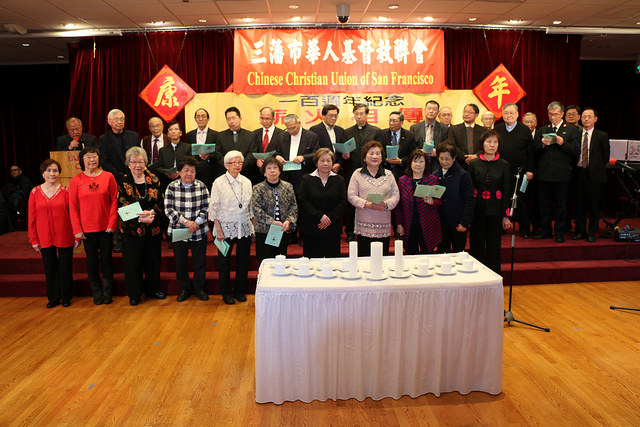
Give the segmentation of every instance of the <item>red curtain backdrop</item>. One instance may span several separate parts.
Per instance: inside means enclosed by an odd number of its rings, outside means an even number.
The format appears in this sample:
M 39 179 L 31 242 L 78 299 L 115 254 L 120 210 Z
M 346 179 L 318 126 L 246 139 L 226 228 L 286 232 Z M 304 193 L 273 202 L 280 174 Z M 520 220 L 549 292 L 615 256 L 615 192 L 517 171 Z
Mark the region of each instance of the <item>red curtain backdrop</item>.
M 126 128 L 139 132 L 141 137 L 149 133 L 147 120 L 156 114 L 145 102 L 138 98 L 139 93 L 165 64 L 172 68 L 196 92 L 222 92 L 232 83 L 233 51 L 233 33 L 229 31 L 196 31 L 192 32 L 167 32 L 144 34 L 126 34 L 122 36 L 85 39 L 70 47 L 71 86 L 68 115 L 80 117 L 88 132 L 100 137 L 109 128 L 106 119 L 108 111 L 114 108 L 122 109 L 126 117 Z M 184 114 L 180 113 L 175 119 L 184 124 Z M 60 128 L 60 134 L 64 133 L 64 128 Z
M 445 38 L 446 84 L 451 89 L 472 89 L 502 62 L 528 94 L 518 104 L 521 116 L 528 110 L 537 114 L 539 126 L 548 123 L 546 108 L 549 102 L 556 100 L 566 105 L 574 104 L 579 105 L 580 97 L 580 48 L 581 36 L 549 35 L 539 31 L 492 30 L 473 29 L 445 29 Z M 454 112 L 454 116 L 460 121 L 462 112 Z

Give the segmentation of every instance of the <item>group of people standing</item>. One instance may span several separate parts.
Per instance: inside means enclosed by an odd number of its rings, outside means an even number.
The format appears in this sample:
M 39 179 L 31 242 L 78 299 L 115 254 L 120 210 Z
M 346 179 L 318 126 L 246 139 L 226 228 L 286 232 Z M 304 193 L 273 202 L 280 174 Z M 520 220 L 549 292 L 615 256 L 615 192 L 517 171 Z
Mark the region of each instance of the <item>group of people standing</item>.
M 73 178 L 68 189 L 56 182 L 61 166 L 51 159 L 40 166 L 45 183 L 31 190 L 29 230 L 32 247 L 42 253 L 47 275 L 48 307 L 70 304 L 72 249 L 83 240 L 87 259 L 87 271 L 95 304 L 112 303 L 113 284 L 112 250 L 114 241 L 121 241 L 126 286 L 131 305 L 139 305 L 143 291 L 147 298 L 166 298 L 159 285 L 162 234 L 182 236 L 172 242 L 180 302 L 193 295 L 203 301 L 209 298 L 205 290 L 207 240 L 210 231 L 218 250 L 218 279 L 224 303 L 244 302 L 251 246 L 255 239 L 258 261 L 286 253 L 289 242 L 300 238 L 305 257 L 339 257 L 344 222 L 347 240 L 357 239 L 360 256 L 368 256 L 371 242 L 381 241 L 387 255 L 392 234 L 404 240 L 405 254 L 463 251 L 470 231 L 470 253 L 496 272 L 500 272 L 500 243 L 502 232 L 512 227 L 508 212 L 518 176 L 530 181 L 538 168 L 543 183 L 548 166 L 545 155 L 557 162 L 557 156 L 577 157 L 573 131 L 566 123 L 554 132 L 543 127 L 534 133 L 517 120 L 517 106 L 509 103 L 503 107 L 503 121 L 493 131 L 475 123 L 480 110 L 472 103 L 463 108 L 463 124 L 449 125 L 435 119 L 441 111 L 436 100 L 425 104 L 425 120 L 405 130 L 403 113 L 394 111 L 389 118 L 389 128 L 381 129 L 368 123 L 369 106 L 357 103 L 353 109 L 355 124 L 347 130 L 335 125 L 340 109 L 331 103 L 322 108 L 322 122 L 307 131 L 294 114 L 285 117 L 286 132 L 274 126 L 274 110 L 266 106 L 260 112 L 261 127 L 252 133 L 241 128 L 241 112 L 233 106 L 224 111 L 230 129 L 218 133 L 208 128 L 209 113 L 201 108 L 195 112 L 196 129 L 188 133 L 183 143 L 180 123 L 170 122 L 164 135 L 162 121 L 153 117 L 149 122 L 151 135 L 140 140 L 135 132 L 124 130 L 124 113 L 113 109 L 107 118 L 111 128 L 97 143 L 83 133 L 78 118 L 67 121 L 69 135 L 58 138 L 59 149 L 78 150 L 82 173 Z M 413 196 L 418 185 L 443 185 L 446 189 L 441 198 Z M 118 218 L 118 208 L 138 202 L 141 206 L 136 218 L 125 221 Z M 214 153 L 192 156 L 192 144 L 216 144 Z M 354 138 L 356 149 L 347 153 L 335 151 L 333 145 Z M 541 198 L 559 194 L 562 188 L 540 184 Z M 526 215 L 520 214 L 520 232 L 527 238 L 529 231 Z M 273 226 L 283 235 L 276 245 L 269 240 Z M 235 280 L 231 283 L 231 254 L 235 247 Z M 190 250 L 193 262 L 193 280 L 189 277 L 187 258 Z M 562 221 L 556 217 L 556 237 Z M 551 118 L 557 102 L 549 106 Z M 389 159 L 388 150 L 398 154 Z

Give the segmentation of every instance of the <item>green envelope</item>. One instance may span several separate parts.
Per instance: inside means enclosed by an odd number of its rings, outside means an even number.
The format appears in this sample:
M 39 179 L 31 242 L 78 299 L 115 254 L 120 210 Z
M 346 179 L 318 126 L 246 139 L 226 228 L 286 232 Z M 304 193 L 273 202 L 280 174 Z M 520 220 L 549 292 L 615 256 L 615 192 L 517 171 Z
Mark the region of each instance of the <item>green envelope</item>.
M 355 138 L 351 138 L 344 143 L 337 143 L 333 144 L 334 148 L 334 151 L 342 153 L 349 153 L 355 150 L 356 148 Z
M 384 202 L 385 199 L 390 192 L 390 190 L 389 190 L 382 194 L 375 193 L 371 193 L 367 194 L 366 200 L 372 203 L 377 204 Z
M 387 158 L 391 159 L 395 159 L 398 158 L 398 152 L 399 146 L 395 145 L 397 146 L 390 145 L 392 146 L 386 146 L 386 148 Z
M 284 163 L 283 167 L 283 171 L 292 171 L 301 170 L 302 168 L 302 163 L 296 163 L 292 161 L 288 161 Z
M 125 222 L 134 218 L 138 218 L 138 213 L 140 213 L 144 210 L 141 207 L 139 202 L 135 202 L 135 203 L 118 208 L 118 213 L 121 219 Z
M 253 157 L 257 160 L 265 159 L 272 156 L 276 153 L 276 150 L 271 151 L 266 153 L 252 153 Z
M 211 154 L 215 152 L 215 150 L 216 144 L 193 144 L 191 145 L 192 149 L 192 154 L 193 156 L 197 156 L 202 153 L 207 154 Z
M 434 148 L 435 148 L 433 141 L 431 141 L 430 143 L 424 142 L 422 150 L 428 153 L 432 153 Z
M 214 238 L 214 243 L 219 250 L 222 254 L 224 256 L 226 256 L 229 250 L 230 246 L 225 240 L 219 240 L 216 238 Z
M 446 190 L 446 187 L 438 185 L 426 185 L 418 184 L 413 196 L 422 198 L 427 197 L 437 198 L 440 199 Z
M 177 229 L 172 229 L 172 242 L 177 242 L 189 239 L 194 234 L 190 232 L 189 233 L 188 228 L 179 228 Z
M 280 225 L 270 224 L 269 230 L 265 239 L 265 244 L 270 245 L 275 247 L 279 247 L 282 239 L 283 234 L 283 229 Z

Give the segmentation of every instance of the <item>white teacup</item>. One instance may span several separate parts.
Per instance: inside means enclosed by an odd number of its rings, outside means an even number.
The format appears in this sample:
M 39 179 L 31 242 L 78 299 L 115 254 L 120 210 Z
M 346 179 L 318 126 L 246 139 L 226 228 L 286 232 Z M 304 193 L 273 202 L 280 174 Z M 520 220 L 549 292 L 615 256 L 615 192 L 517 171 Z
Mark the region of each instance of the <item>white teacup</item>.
M 275 259 L 276 263 L 285 263 L 286 259 L 286 256 L 284 255 L 276 255 Z
M 427 259 L 423 259 L 425 260 L 421 260 L 417 265 L 417 268 L 418 274 L 423 275 L 428 275 L 429 273 L 429 260 Z
M 462 263 L 463 270 L 468 271 L 473 271 L 474 269 L 474 263 L 472 259 L 466 258 L 468 259 L 464 259 Z
M 298 270 L 300 275 L 309 275 L 309 264 L 307 263 L 300 263 L 299 266 L 299 270 Z
M 450 255 L 441 255 L 440 258 L 440 264 L 446 263 L 450 263 L 451 262 L 451 258 Z
M 283 262 L 276 262 L 275 265 L 275 269 L 274 269 L 276 274 L 281 274 L 279 275 L 285 274 L 285 263 Z
M 331 264 L 323 262 L 321 266 L 321 275 L 324 277 L 331 277 L 332 275 L 332 269 Z
M 441 273 L 444 274 L 451 274 L 452 270 L 452 263 L 449 261 L 445 262 L 441 262 Z
M 459 259 L 462 261 L 463 261 L 469 258 L 469 254 L 468 253 L 463 251 L 458 254 Z

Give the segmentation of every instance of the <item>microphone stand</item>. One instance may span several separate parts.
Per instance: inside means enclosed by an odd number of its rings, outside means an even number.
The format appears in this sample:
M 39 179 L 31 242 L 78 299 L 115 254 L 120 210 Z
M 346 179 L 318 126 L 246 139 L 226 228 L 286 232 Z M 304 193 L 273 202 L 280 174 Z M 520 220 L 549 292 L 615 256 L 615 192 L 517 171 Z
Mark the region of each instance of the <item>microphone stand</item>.
M 509 215 L 514 221 L 514 225 L 512 226 L 511 245 L 511 258 L 510 273 L 509 296 L 508 310 L 504 310 L 504 320 L 509 325 L 513 322 L 519 323 L 543 330 L 546 332 L 550 332 L 549 328 L 536 325 L 515 319 L 511 310 L 512 304 L 513 275 L 514 271 L 515 247 L 515 211 L 517 207 L 517 192 L 519 188 L 518 182 L 519 183 L 522 171 L 522 168 L 518 168 L 516 176 L 516 181 L 513 194 L 511 198 L 511 206 Z

